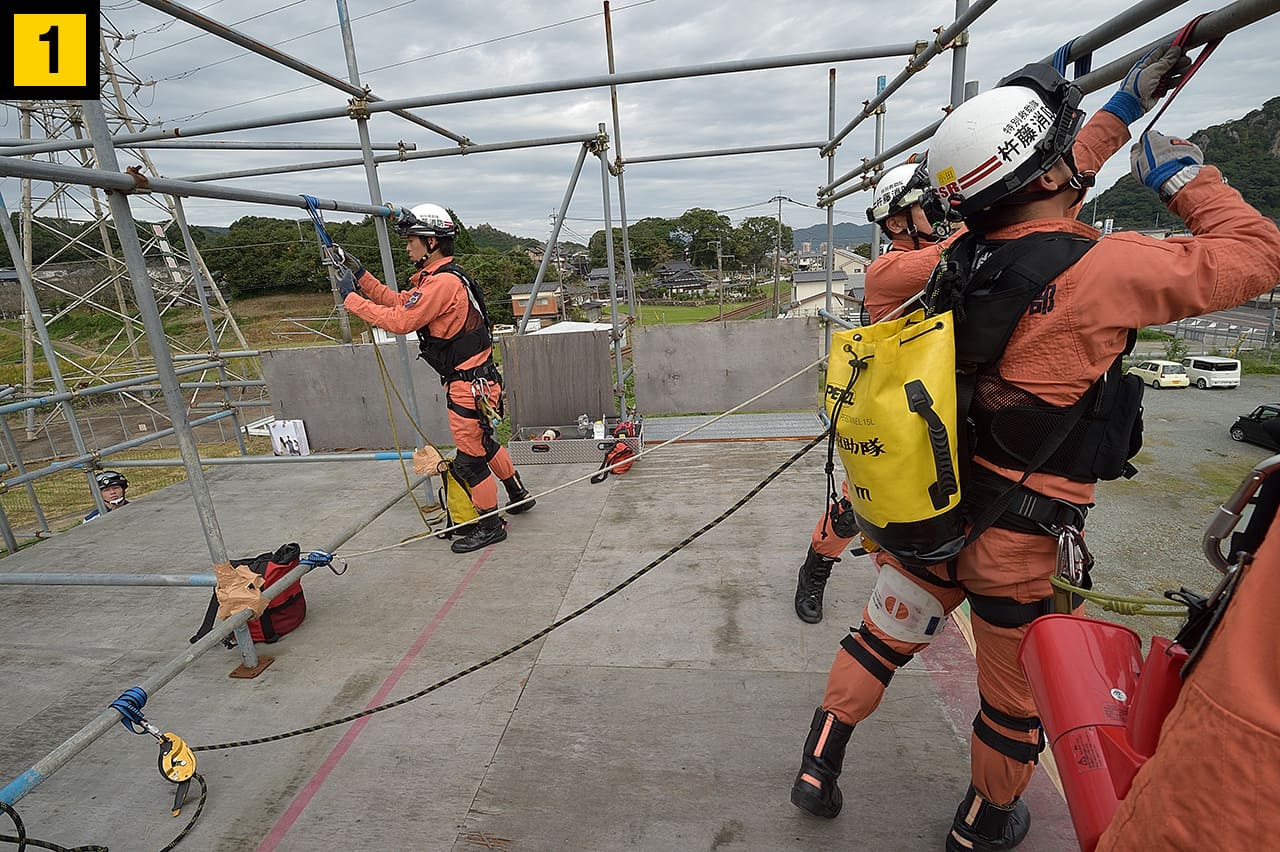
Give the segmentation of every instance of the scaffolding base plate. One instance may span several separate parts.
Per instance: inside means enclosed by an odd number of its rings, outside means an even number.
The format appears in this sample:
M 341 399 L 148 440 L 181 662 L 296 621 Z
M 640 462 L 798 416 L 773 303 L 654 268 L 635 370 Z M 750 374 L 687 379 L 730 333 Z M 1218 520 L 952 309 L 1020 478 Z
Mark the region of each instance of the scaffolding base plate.
M 258 656 L 258 665 L 252 668 L 247 667 L 243 663 L 229 673 L 229 677 L 240 679 L 251 679 L 256 677 L 270 665 L 274 661 L 274 657 L 266 656 Z

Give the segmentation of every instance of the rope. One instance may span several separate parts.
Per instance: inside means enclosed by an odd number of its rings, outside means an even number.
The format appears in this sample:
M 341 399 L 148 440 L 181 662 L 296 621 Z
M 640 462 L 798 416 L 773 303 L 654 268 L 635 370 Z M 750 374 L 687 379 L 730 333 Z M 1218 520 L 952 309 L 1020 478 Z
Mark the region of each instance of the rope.
M 403 705 L 423 697 L 468 675 L 504 659 L 551 633 L 558 628 L 584 614 L 620 592 L 731 516 L 814 447 L 824 440 L 825 435 L 820 435 L 810 441 L 786 460 L 725 511 L 655 559 L 610 589 L 576 610 L 505 650 L 403 698 L 346 716 L 307 727 L 260 738 L 191 747 L 193 751 L 215 751 L 274 742 L 343 724 Z
M 1168 598 L 1145 598 L 1117 595 L 1079 587 L 1060 577 L 1054 576 L 1049 579 L 1055 588 L 1075 594 L 1109 612 L 1127 616 L 1175 617 L 1180 618 L 1187 616 L 1187 605 L 1171 606 Z
M 789 382 L 803 375 L 811 369 L 826 360 L 825 355 L 767 389 L 732 408 L 676 436 L 653 447 L 643 449 L 634 456 L 602 467 L 597 470 L 533 495 L 525 500 L 537 500 L 587 480 L 605 470 L 612 472 L 618 466 L 637 461 L 711 425 L 761 398 Z M 417 536 L 398 543 L 358 552 L 342 554 L 342 558 L 347 559 L 375 554 L 401 547 L 421 537 Z M 500 514 L 504 509 L 497 509 L 481 515 L 464 524 L 457 524 L 438 531 L 437 535 L 444 535 L 476 521 Z
M 174 849 L 188 836 L 202 812 L 206 802 L 208 792 L 206 782 L 202 775 L 196 773 L 191 778 L 200 785 L 200 796 L 195 810 L 187 824 L 171 842 L 162 848 L 160 852 L 170 852 Z
M 9 817 L 13 822 L 17 832 L 16 836 L 0 834 L 0 842 L 16 844 L 20 852 L 27 846 L 33 846 L 58 852 L 109 852 L 108 847 L 95 845 L 89 845 L 73 847 L 66 847 L 50 842 L 29 837 L 26 833 L 25 827 L 16 810 L 7 803 L 0 801 L 0 812 Z
M 1200 53 L 1184 73 L 1178 83 L 1138 137 L 1140 139 L 1148 134 L 1167 108 L 1186 84 L 1221 42 L 1221 38 L 1206 42 Z M 1183 47 L 1190 39 L 1195 27 L 1208 13 L 1204 13 L 1194 18 L 1181 29 L 1170 45 Z

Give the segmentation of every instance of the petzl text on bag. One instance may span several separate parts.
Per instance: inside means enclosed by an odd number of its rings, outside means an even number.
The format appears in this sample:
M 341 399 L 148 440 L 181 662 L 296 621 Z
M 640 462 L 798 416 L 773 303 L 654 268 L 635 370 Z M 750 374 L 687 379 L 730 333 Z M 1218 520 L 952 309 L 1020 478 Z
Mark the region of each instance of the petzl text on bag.
M 922 309 L 907 316 L 834 334 L 826 379 L 825 402 L 849 486 L 849 498 L 862 531 L 878 545 L 908 565 L 925 566 L 953 559 L 965 542 L 964 523 L 960 509 L 954 327 L 951 312 L 927 318 Z

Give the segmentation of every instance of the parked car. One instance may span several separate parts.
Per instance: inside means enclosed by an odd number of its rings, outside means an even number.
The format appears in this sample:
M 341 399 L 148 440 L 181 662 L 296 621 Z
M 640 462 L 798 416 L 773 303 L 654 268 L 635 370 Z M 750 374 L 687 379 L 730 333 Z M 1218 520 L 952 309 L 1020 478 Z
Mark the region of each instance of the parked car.
M 1138 363 L 1127 370 L 1127 374 L 1136 375 L 1153 388 L 1189 387 L 1190 383 L 1185 366 L 1176 362 L 1161 360 L 1146 360 Z
M 1186 369 L 1190 382 L 1200 389 L 1219 387 L 1236 388 L 1240 385 L 1241 365 L 1236 358 L 1202 355 L 1185 358 L 1182 363 Z
M 1280 412 L 1280 404 L 1264 404 L 1258 406 L 1251 414 L 1239 416 L 1230 429 L 1230 435 L 1234 440 L 1247 442 L 1273 450 L 1280 450 Z

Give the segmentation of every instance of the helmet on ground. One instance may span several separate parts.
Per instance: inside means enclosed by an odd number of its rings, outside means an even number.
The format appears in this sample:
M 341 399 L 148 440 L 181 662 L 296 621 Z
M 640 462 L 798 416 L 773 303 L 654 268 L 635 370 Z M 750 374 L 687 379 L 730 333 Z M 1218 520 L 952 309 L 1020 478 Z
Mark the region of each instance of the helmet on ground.
M 1085 114 L 1078 108 L 1082 92 L 1048 65 L 1031 64 L 1000 81 L 997 87 L 973 97 L 947 115 L 932 140 L 928 158 L 929 181 L 952 210 L 964 217 L 1004 201 L 1042 176 L 1060 160 L 1065 160 L 1073 174 L 1073 184 L 1088 180 L 1077 172 L 1071 150 Z
M 127 489 L 128 485 L 128 481 L 125 476 L 118 472 L 110 470 L 105 470 L 96 474 L 95 479 L 100 490 L 115 486 Z
M 424 237 L 428 236 L 451 237 L 457 234 L 458 228 L 445 208 L 431 203 L 424 203 L 402 212 L 394 226 L 397 234 L 403 237 L 414 236 Z

